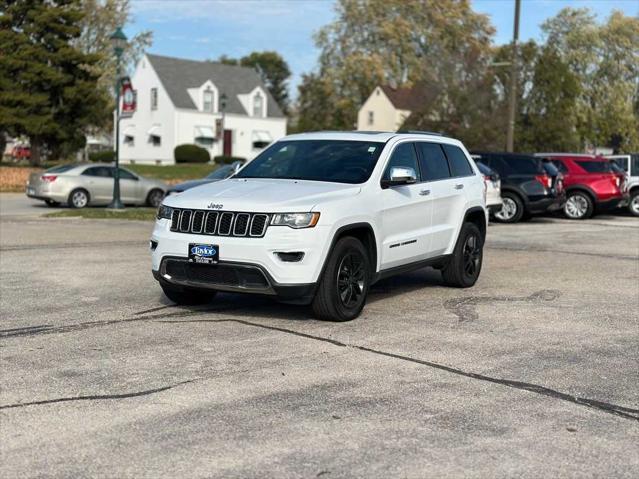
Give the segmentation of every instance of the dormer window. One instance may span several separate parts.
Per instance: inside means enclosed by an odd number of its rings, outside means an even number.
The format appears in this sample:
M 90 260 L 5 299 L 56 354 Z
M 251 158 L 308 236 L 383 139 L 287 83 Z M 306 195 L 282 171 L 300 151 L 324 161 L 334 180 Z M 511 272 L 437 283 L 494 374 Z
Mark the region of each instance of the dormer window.
M 259 91 L 254 95 L 253 100 L 253 116 L 256 117 L 263 117 L 264 115 L 264 98 L 262 94 Z
M 212 113 L 213 111 L 213 103 L 214 99 L 213 95 L 213 91 L 209 89 L 208 89 L 203 92 L 203 111 Z

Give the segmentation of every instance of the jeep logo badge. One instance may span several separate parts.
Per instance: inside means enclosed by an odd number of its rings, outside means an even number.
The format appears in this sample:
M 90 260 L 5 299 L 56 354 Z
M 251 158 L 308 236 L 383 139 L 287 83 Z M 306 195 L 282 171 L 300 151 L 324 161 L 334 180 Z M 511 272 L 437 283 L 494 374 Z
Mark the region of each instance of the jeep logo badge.
M 209 203 L 207 206 L 208 209 L 214 209 L 219 210 L 223 208 L 223 205 L 221 204 Z

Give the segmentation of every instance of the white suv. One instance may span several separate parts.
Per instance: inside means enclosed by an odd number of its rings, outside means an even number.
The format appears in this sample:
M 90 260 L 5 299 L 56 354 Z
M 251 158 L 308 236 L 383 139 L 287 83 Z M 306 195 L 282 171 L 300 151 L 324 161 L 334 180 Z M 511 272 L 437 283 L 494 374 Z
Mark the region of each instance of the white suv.
M 160 208 L 151 240 L 153 274 L 170 300 L 183 304 L 208 302 L 217 291 L 243 292 L 271 295 L 287 302 L 311 305 L 318 318 L 339 321 L 351 320 L 360 314 L 371 284 L 388 276 L 428 266 L 440 269 L 446 283 L 459 287 L 471 287 L 480 274 L 487 221 L 484 179 L 461 142 L 434 134 L 421 133 L 321 132 L 288 136 L 270 146 L 231 178 L 167 197 Z

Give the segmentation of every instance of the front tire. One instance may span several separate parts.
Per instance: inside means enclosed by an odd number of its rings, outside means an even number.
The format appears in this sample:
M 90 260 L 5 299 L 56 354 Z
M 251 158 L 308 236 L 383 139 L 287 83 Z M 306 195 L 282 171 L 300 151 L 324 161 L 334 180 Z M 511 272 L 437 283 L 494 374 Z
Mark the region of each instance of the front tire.
M 151 207 L 158 208 L 160 205 L 165 195 L 163 191 L 159 189 L 153 189 L 148 193 L 146 201 L 147 205 Z
M 575 191 L 568 194 L 563 210 L 566 217 L 569 219 L 581 220 L 590 218 L 593 214 L 594 210 L 594 204 L 589 194 L 581 191 Z
M 343 322 L 351 320 L 359 316 L 364 306 L 370 285 L 371 277 L 371 269 L 369 259 L 366 250 L 360 241 L 352 237 L 344 237 L 337 241 L 329 257 L 324 271 L 321 277 L 318 289 L 312 303 L 312 308 L 318 319 Z
M 509 192 L 504 192 L 502 195 L 502 207 L 494 216 L 497 221 L 504 223 L 516 223 L 520 221 L 524 214 L 524 205 L 522 200 L 517 194 Z
M 69 194 L 68 201 L 68 206 L 72 208 L 79 209 L 86 207 L 89 203 L 90 198 L 88 192 L 83 189 L 79 188 L 74 190 Z
M 453 287 L 466 288 L 473 286 L 479 277 L 483 261 L 483 239 L 479 229 L 474 223 L 465 223 L 462 227 L 452 257 L 446 266 L 442 270 L 442 276 L 446 284 Z
M 634 216 L 639 217 L 639 189 L 632 191 L 629 198 L 628 211 Z
M 200 292 L 200 291 L 182 287 L 175 286 L 164 282 L 160 282 L 160 285 L 166 297 L 173 302 L 179 305 L 191 305 L 206 304 L 212 300 L 216 293 L 215 291 Z

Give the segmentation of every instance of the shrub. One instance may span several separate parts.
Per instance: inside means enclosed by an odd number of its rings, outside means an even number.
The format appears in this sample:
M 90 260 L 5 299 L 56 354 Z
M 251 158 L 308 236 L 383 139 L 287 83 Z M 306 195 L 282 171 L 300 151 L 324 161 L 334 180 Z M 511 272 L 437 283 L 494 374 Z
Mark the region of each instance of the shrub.
M 176 163 L 206 163 L 210 161 L 210 156 L 208 150 L 193 144 L 183 144 L 175 147 L 174 152 L 174 158 Z
M 115 156 L 114 151 L 110 150 L 106 150 L 102 151 L 93 152 L 89 153 L 88 157 L 90 162 L 100 162 L 109 163 L 115 161 Z
M 246 161 L 246 159 L 242 157 L 220 155 L 214 157 L 214 162 L 219 165 L 230 164 L 235 163 L 233 162 L 240 161 L 243 165 Z

